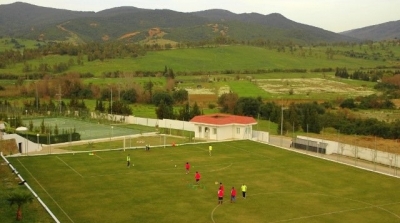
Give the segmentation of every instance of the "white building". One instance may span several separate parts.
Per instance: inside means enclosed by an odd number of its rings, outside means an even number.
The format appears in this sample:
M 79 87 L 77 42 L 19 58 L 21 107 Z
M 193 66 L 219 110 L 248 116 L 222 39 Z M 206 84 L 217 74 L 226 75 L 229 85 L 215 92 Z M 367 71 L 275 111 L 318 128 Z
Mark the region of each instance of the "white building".
M 217 140 L 236 139 L 252 139 L 252 126 L 257 124 L 257 121 L 252 117 L 241 116 L 225 114 L 212 114 L 210 115 L 206 115 L 196 116 L 189 121 L 194 124 L 195 139 Z

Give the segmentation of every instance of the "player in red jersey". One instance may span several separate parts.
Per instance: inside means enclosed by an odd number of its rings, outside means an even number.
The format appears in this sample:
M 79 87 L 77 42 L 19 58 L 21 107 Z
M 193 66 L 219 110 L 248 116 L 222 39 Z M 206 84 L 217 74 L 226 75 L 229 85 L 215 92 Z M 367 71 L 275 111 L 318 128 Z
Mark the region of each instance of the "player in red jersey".
M 221 204 L 222 206 L 223 201 L 224 191 L 220 189 L 218 191 L 218 204 Z
M 188 174 L 190 169 L 190 164 L 188 162 L 185 164 L 186 174 Z
M 223 191 L 224 191 L 224 187 L 222 183 L 223 182 L 220 182 L 220 186 L 219 189 Z
M 234 203 L 236 200 L 236 189 L 233 187 L 232 186 L 231 193 L 231 203 Z
M 199 172 L 197 170 L 195 176 L 196 184 L 198 184 L 201 178 L 201 176 Z

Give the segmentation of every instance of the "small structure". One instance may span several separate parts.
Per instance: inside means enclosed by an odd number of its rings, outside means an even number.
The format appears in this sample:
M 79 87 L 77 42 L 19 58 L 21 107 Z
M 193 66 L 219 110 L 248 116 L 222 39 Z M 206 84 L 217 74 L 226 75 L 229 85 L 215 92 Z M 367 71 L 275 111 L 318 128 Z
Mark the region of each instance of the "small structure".
M 291 144 L 290 147 L 303 150 L 314 152 L 318 153 L 327 154 L 327 149 L 328 143 L 311 140 L 297 137 L 293 139 Z
M 199 139 L 214 140 L 239 139 L 252 139 L 252 126 L 257 124 L 257 121 L 253 117 L 241 116 L 226 114 L 212 114 L 210 115 L 204 115 L 196 116 L 189 121 L 194 124 L 195 138 Z

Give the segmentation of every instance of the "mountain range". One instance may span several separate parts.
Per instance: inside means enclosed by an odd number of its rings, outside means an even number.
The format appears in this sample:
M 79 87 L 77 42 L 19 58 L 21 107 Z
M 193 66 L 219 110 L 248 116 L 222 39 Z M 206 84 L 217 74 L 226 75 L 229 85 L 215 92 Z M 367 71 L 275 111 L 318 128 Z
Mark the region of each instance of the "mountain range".
M 186 13 L 169 10 L 152 10 L 133 7 L 117 7 L 97 12 L 75 11 L 43 7 L 21 2 L 0 5 L 0 37 L 8 37 L 58 41 L 71 40 L 78 43 L 83 42 L 120 40 L 134 42 L 146 41 L 157 39 L 174 42 L 183 42 L 206 41 L 223 36 L 238 41 L 253 41 L 262 39 L 272 41 L 293 42 L 299 44 L 311 44 L 323 42 L 356 42 L 364 40 L 378 40 L 391 39 L 400 37 L 400 20 L 363 28 L 348 31 L 340 33 L 336 33 L 312 26 L 295 22 L 277 13 L 265 15 L 253 13 L 236 14 L 226 10 L 218 9 Z

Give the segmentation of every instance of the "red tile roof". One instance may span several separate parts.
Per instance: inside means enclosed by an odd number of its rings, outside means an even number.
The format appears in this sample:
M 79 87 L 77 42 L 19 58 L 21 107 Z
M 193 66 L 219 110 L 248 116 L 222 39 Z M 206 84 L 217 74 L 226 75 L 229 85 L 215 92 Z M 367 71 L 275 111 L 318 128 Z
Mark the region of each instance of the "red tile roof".
M 239 124 L 249 125 L 250 124 L 257 124 L 257 121 L 252 117 L 241 116 L 225 114 L 212 114 L 210 115 L 206 115 L 196 116 L 189 121 L 191 122 L 218 125 Z

